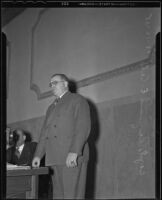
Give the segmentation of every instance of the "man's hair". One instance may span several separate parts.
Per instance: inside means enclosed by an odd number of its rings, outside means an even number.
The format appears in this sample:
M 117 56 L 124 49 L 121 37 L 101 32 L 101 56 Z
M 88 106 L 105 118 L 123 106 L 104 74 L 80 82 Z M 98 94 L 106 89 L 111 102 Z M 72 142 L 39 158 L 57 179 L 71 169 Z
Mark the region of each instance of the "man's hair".
M 68 82 L 69 82 L 69 81 L 68 77 L 64 74 L 59 73 L 61 74 L 57 73 L 59 74 L 54 74 L 50 77 L 52 78 L 56 76 L 58 76 L 62 79 L 61 80 Z

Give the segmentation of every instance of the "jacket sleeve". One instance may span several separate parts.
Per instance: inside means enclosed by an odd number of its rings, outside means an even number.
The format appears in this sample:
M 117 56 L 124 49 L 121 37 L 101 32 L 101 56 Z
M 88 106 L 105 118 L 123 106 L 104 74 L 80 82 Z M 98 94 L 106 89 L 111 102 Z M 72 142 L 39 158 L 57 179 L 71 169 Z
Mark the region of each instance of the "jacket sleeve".
M 74 106 L 75 112 L 75 119 L 74 136 L 72 140 L 71 146 L 70 147 L 69 152 L 77 153 L 79 157 L 82 153 L 83 147 L 87 140 L 90 133 L 91 120 L 90 119 L 90 111 L 88 103 L 85 99 L 81 98 L 80 100 L 76 102 Z
M 32 162 L 36 148 L 37 144 L 36 142 L 33 142 L 29 143 L 29 153 L 30 153 L 28 158 L 27 156 L 27 162 L 29 166 L 30 164 L 31 166 Z

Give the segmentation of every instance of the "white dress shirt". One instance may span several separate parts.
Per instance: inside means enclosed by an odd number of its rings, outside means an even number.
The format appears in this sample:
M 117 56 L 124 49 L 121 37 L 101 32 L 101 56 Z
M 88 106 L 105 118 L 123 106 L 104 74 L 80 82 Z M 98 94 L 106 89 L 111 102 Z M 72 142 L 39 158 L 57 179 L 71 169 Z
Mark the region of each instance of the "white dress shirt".
M 24 144 L 23 144 L 18 147 L 16 147 L 20 154 L 21 154 L 24 147 Z

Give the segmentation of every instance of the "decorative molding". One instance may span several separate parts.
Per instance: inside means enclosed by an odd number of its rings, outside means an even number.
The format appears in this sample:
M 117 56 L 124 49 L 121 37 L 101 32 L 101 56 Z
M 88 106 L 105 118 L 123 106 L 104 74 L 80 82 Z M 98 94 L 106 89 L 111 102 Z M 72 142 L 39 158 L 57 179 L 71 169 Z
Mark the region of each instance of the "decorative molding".
M 94 76 L 83 79 L 77 82 L 76 81 L 77 88 L 83 87 L 94 84 L 116 77 L 139 70 L 147 66 L 152 67 L 155 63 L 155 47 L 154 45 L 151 49 L 150 53 L 147 58 L 144 59 L 134 63 L 124 66 L 102 73 L 98 74 Z M 49 8 L 44 8 L 46 9 L 41 10 L 35 23 L 33 27 L 32 27 L 31 46 L 31 64 L 30 83 L 30 89 L 34 91 L 36 93 L 38 101 L 39 100 L 49 97 L 50 97 L 53 95 L 51 91 L 41 92 L 41 90 L 37 84 L 36 83 L 35 84 L 33 79 L 34 63 L 34 37 L 35 31 L 39 23 L 42 16 Z
M 151 52 L 151 56 L 150 54 L 149 57 L 145 59 L 128 65 L 117 68 L 113 70 L 108 71 L 104 73 L 99 74 L 92 77 L 89 77 L 77 82 L 77 86 L 78 88 L 83 87 L 100 82 L 105 81 L 105 80 L 120 76 L 124 74 L 130 73 L 141 69 L 147 66 L 152 67 L 155 61 L 154 51 L 154 47 Z
M 34 81 L 33 78 L 34 64 L 33 60 L 34 61 L 34 35 L 35 30 L 42 16 L 48 9 L 49 8 L 46 8 L 40 11 L 37 19 L 36 22 L 32 28 L 31 44 L 31 66 L 30 81 L 30 89 L 34 91 L 35 91 L 38 100 L 46 98 L 50 96 L 52 96 L 52 95 L 51 91 L 49 91 L 42 93 L 38 85 L 37 85 L 32 81 Z

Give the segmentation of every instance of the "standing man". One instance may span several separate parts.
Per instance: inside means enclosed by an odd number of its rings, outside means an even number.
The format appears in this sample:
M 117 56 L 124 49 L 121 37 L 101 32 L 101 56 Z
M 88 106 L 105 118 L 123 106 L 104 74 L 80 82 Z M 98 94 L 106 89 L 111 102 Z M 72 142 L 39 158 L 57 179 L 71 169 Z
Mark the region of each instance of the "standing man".
M 85 194 L 87 164 L 89 156 L 89 150 L 87 141 L 90 131 L 91 124 L 90 117 L 90 111 L 88 103 L 81 95 L 72 93 L 69 90 L 68 84 L 69 82 L 67 77 L 63 74 L 54 74 L 51 78 L 50 86 L 54 95 L 56 98 L 54 102 L 50 105 L 46 113 L 45 121 L 42 128 L 38 145 L 36 151 L 32 164 L 33 167 L 39 167 L 41 158 L 46 154 L 46 166 L 50 166 L 53 170 L 52 180 L 53 182 L 53 198 L 68 199 L 83 199 Z

